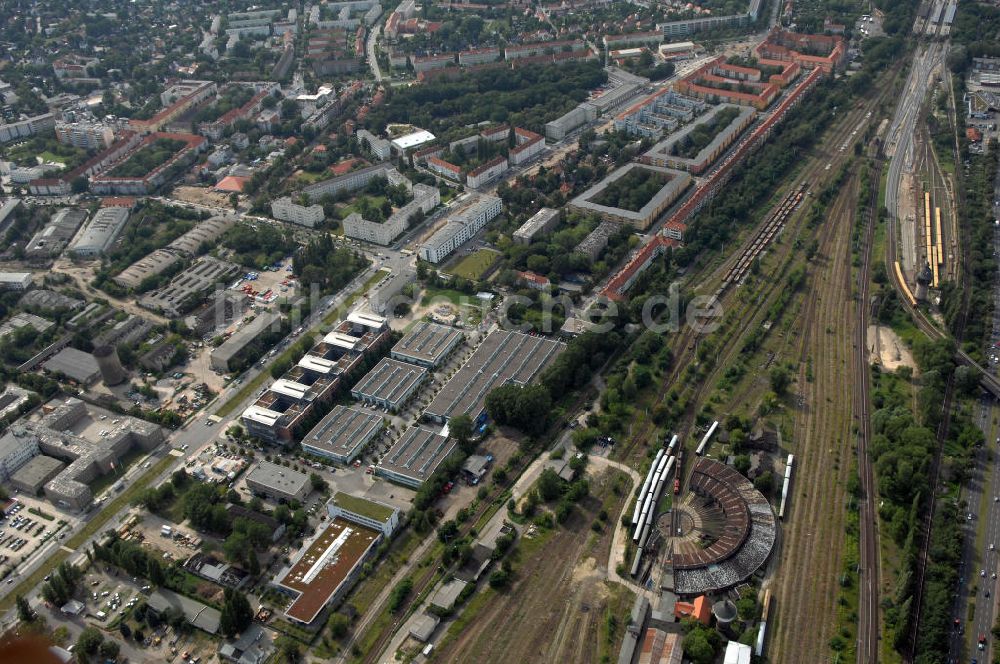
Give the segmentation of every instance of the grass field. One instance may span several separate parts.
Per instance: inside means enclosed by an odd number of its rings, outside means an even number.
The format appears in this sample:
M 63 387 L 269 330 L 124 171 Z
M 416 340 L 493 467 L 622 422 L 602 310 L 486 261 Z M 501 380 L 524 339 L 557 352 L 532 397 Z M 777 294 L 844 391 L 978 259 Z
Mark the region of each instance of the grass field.
M 255 378 L 248 382 L 232 397 L 215 411 L 214 415 L 221 417 L 226 417 L 261 386 L 270 376 L 266 366 Z M 366 282 L 360 290 L 339 306 L 330 311 L 322 320 L 323 325 L 331 324 L 339 317 L 376 283 L 390 273 L 386 270 L 379 270 L 370 278 Z M 275 358 L 272 363 L 291 356 L 294 351 L 294 344 Z
M 475 252 L 463 258 L 446 271 L 451 274 L 474 281 L 480 279 L 499 258 L 499 254 L 493 250 L 487 249 L 480 249 Z

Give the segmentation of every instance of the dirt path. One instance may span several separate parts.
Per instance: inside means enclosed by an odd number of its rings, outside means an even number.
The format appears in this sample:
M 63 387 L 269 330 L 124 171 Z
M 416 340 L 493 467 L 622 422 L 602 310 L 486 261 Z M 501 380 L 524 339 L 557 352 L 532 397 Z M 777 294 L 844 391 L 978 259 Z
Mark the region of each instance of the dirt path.
M 831 207 L 824 224 L 836 224 L 834 233 L 821 245 L 814 264 L 809 296 L 816 302 L 802 321 L 802 346 L 794 359 L 811 356 L 814 366 L 812 383 L 807 379 L 805 362 L 800 365 L 797 388 L 801 405 L 794 413 L 794 440 L 790 450 L 796 457 L 797 474 L 793 482 L 789 517 L 783 530 L 778 577 L 774 585 L 779 626 L 769 650 L 772 661 L 790 663 L 827 661 L 836 610 L 837 586 L 844 546 L 845 500 L 844 486 L 851 468 L 851 412 L 852 350 L 851 346 L 853 318 L 850 277 L 851 273 L 850 236 L 857 196 L 857 179 L 853 176 Z M 804 583 L 811 587 L 808 593 L 802 591 Z

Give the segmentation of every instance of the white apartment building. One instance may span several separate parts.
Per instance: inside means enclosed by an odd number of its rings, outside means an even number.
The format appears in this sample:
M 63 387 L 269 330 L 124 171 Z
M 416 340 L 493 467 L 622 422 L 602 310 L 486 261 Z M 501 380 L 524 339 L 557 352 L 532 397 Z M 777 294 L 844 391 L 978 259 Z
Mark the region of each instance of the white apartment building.
M 500 198 L 489 195 L 474 195 L 473 199 L 450 218 L 449 222 L 420 246 L 418 253 L 421 259 L 434 263 L 438 263 L 471 238 L 502 211 L 502 203 Z
M 507 158 L 500 156 L 469 172 L 466 179 L 466 185 L 471 188 L 474 188 L 487 183 L 501 176 L 509 167 Z
M 325 219 L 324 208 L 318 204 L 305 206 L 294 203 L 290 197 L 283 197 L 272 201 L 271 206 L 272 216 L 276 219 L 293 223 L 310 228 L 314 227 Z
M 87 150 L 102 149 L 110 146 L 114 141 L 115 134 L 112 128 L 102 123 L 92 122 L 58 122 L 55 126 L 56 137 L 59 142 Z
M 380 223 L 363 219 L 359 213 L 353 213 L 343 220 L 343 227 L 345 236 L 385 246 L 393 241 L 407 229 L 411 217 L 419 210 L 426 214 L 440 203 L 440 191 L 435 187 L 416 183 L 412 188 L 414 199 L 392 214 L 386 221 Z

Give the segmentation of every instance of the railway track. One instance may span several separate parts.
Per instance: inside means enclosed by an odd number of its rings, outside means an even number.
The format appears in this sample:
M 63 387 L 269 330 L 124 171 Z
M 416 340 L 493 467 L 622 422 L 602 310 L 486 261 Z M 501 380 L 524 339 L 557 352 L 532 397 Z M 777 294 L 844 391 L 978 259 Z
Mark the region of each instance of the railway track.
M 870 396 L 871 375 L 868 364 L 867 330 L 869 317 L 871 272 L 875 225 L 875 212 L 878 208 L 879 184 L 883 165 L 881 160 L 876 160 L 871 176 L 871 191 L 865 214 L 865 237 L 863 245 L 861 269 L 858 274 L 858 296 L 856 304 L 856 322 L 855 351 L 856 371 L 854 395 L 854 416 L 857 421 L 858 438 L 857 451 L 861 496 L 859 507 L 860 534 L 859 539 L 861 584 L 859 590 L 858 632 L 856 656 L 857 664 L 877 664 L 879 655 L 880 615 L 879 611 L 880 569 L 877 499 L 873 468 L 868 449 L 871 437 Z
M 753 263 L 771 243 L 784 226 L 788 219 L 801 203 L 808 183 L 804 181 L 789 193 L 768 216 L 751 240 L 749 246 L 740 256 L 737 262 L 729 269 L 724 277 L 717 296 L 730 287 L 741 284 L 745 278 Z
M 739 342 L 752 326 L 749 318 L 762 310 L 761 295 L 739 305 L 734 295 L 740 291 L 732 286 L 739 281 L 726 278 L 737 273 L 739 264 L 752 265 L 752 261 L 742 260 L 757 245 L 755 255 L 759 255 L 765 246 L 760 241 L 762 237 L 772 240 L 780 230 L 774 230 L 775 221 L 781 225 L 788 223 L 793 217 L 794 208 L 782 217 L 773 213 L 769 214 L 740 246 L 739 250 L 715 268 L 706 268 L 692 275 L 688 282 L 705 284 L 701 292 L 715 292 L 719 303 L 725 310 L 738 305 L 737 320 L 743 321 L 739 331 L 728 341 L 729 357 L 740 346 Z M 792 189 L 792 193 L 807 190 L 809 184 L 816 186 L 828 176 L 837 173 L 840 166 L 852 153 L 847 149 L 853 140 L 859 140 L 861 134 L 858 130 L 889 95 L 891 91 L 886 85 L 875 97 L 849 111 L 829 130 L 829 134 L 823 138 L 821 145 L 832 146 L 828 152 L 814 147 L 815 155 L 804 170 L 796 175 L 797 182 Z M 695 343 L 698 333 L 685 325 L 674 343 L 674 363 L 669 373 L 663 380 L 664 387 L 677 383 L 683 371 L 692 362 L 696 347 Z M 648 421 L 622 445 L 621 458 L 627 458 L 640 443 L 649 439 L 656 425 Z M 684 438 L 689 432 L 694 415 L 694 408 L 705 385 L 709 384 L 710 376 L 701 382 L 677 432 Z M 661 389 L 650 410 L 661 404 L 669 390 Z M 794 241 L 782 247 L 782 257 L 793 250 Z M 776 285 L 773 280 L 768 283 L 766 294 L 772 293 Z M 836 146 L 847 146 L 843 150 Z

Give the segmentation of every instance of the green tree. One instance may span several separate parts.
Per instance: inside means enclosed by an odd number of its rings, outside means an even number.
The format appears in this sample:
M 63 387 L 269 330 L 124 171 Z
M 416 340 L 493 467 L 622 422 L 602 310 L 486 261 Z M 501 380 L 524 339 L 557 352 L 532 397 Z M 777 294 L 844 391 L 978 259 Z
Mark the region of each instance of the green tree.
M 112 640 L 106 640 L 99 646 L 99 651 L 102 657 L 107 661 L 116 661 L 120 650 L 120 647 L 118 643 Z
M 327 482 L 320 475 L 316 473 L 312 473 L 310 476 L 310 482 L 313 489 L 318 492 L 323 492 L 327 490 L 328 486 Z
M 348 617 L 342 613 L 336 612 L 331 615 L 327 623 L 331 636 L 335 639 L 341 639 L 347 635 L 350 627 L 350 621 Z
M 81 632 L 76 644 L 76 650 L 85 655 L 95 655 L 104 640 L 100 631 L 94 627 L 87 627 Z
M 277 647 L 279 660 L 287 664 L 297 664 L 301 659 L 302 654 L 301 649 L 297 642 L 292 638 L 285 636 L 281 636 L 276 639 L 275 644 Z
M 772 391 L 780 397 L 785 395 L 790 384 L 791 379 L 787 369 L 781 366 L 774 366 L 770 373 L 770 382 Z
M 241 633 L 250 625 L 253 615 L 249 602 L 244 594 L 236 590 L 227 588 L 224 595 L 224 599 L 220 619 L 220 630 L 227 636 L 234 636 Z
M 23 622 L 31 622 L 35 620 L 36 616 L 34 612 L 31 608 L 27 600 L 21 595 L 16 595 L 16 602 L 18 619 Z
M 449 432 L 455 439 L 460 448 L 467 452 L 472 452 L 468 449 L 473 431 L 473 424 L 471 419 L 466 413 L 449 419 Z
M 71 192 L 74 194 L 81 194 L 85 192 L 89 189 L 89 180 L 84 176 L 78 176 L 71 181 Z

